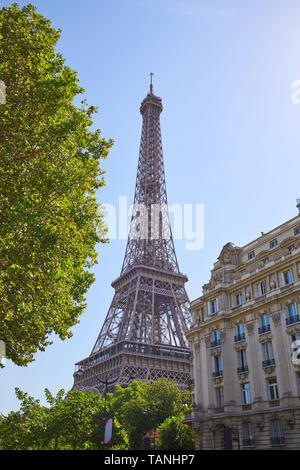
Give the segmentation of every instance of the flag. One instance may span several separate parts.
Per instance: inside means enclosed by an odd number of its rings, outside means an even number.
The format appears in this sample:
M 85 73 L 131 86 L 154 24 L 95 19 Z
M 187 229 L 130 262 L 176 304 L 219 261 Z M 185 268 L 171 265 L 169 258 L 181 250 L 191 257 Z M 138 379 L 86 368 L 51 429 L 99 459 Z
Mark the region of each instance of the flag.
M 111 444 L 112 442 L 112 419 L 108 419 L 108 417 L 105 421 L 105 429 L 104 444 Z

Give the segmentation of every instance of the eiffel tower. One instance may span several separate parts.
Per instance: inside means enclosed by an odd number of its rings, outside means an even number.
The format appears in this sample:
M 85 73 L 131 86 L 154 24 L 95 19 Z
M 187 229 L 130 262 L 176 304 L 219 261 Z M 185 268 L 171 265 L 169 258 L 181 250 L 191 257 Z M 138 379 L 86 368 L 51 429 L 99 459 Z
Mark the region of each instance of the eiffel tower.
M 104 386 L 102 382 L 115 382 L 125 387 L 134 380 L 150 382 L 162 377 L 174 380 L 184 389 L 190 376 L 190 352 L 184 334 L 191 322 L 188 297 L 184 286 L 188 279 L 184 274 L 180 273 L 171 232 L 168 209 L 160 125 L 160 114 L 163 109 L 162 100 L 153 93 L 152 74 L 149 92 L 141 104 L 140 109 L 143 121 L 133 209 L 127 246 L 120 276 L 111 284 L 115 293 L 100 333 L 89 357 L 78 362 L 75 366 L 73 389 L 92 390 L 102 393 Z

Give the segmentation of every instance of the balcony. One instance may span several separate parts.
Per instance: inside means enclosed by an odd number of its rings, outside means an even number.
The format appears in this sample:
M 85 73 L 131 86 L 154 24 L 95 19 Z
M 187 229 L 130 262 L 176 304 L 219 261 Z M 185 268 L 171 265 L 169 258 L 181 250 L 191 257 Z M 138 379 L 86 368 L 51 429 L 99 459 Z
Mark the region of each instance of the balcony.
M 263 367 L 267 367 L 270 366 L 275 365 L 275 360 L 273 357 L 272 359 L 268 359 L 263 361 L 262 364 Z
M 220 406 L 222 405 L 215 407 L 214 409 L 214 413 L 217 414 L 224 413 L 224 406 Z
M 297 313 L 296 315 L 290 316 L 286 318 L 286 324 L 287 326 L 293 324 L 297 322 L 299 322 L 299 316 Z
M 248 365 L 244 365 L 242 366 L 237 368 L 237 372 L 239 373 L 248 372 L 249 368 L 248 370 Z
M 271 444 L 276 445 L 280 445 L 285 443 L 285 440 L 283 436 L 278 436 L 280 437 L 272 437 L 271 440 Z
M 235 342 L 239 342 L 240 341 L 245 340 L 245 334 L 243 333 L 241 334 L 235 335 L 234 340 Z
M 211 348 L 214 348 L 220 346 L 221 342 L 220 344 L 220 340 L 216 340 L 216 341 L 211 342 Z
M 246 446 L 254 446 L 255 444 L 255 440 L 253 439 L 244 439 L 243 441 L 243 445 Z
M 259 334 L 262 334 L 270 331 L 270 324 L 266 324 L 268 325 L 264 325 L 260 327 L 259 328 L 258 330 Z
M 215 371 L 213 372 L 213 376 L 214 378 L 218 377 L 222 377 L 223 375 L 223 371 L 221 370 L 217 370 L 219 371 Z

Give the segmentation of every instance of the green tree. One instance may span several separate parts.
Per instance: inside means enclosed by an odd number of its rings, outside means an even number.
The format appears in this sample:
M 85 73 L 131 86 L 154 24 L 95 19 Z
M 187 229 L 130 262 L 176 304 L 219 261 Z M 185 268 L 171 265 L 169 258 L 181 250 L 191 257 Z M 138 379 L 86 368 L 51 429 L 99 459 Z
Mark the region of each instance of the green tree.
M 49 415 L 49 410 L 45 407 L 41 406 L 39 400 L 35 400 L 27 394 L 16 388 L 16 393 L 17 397 L 21 402 L 20 410 L 17 412 L 10 412 L 7 417 L 4 417 L 0 423 L 0 442 L 3 449 L 10 450 L 38 450 L 46 447 L 48 439 L 47 426 Z
M 94 418 L 103 406 L 103 401 L 100 395 L 96 395 L 92 392 L 70 391 L 66 395 L 62 395 L 52 401 L 49 390 L 47 393 L 48 402 L 51 406 L 51 417 L 48 423 L 51 438 L 51 442 L 54 443 L 54 448 L 78 450 L 79 449 L 91 449 L 93 446 L 90 438 L 94 430 Z
M 95 395 L 91 392 L 71 391 L 67 393 L 62 390 L 54 397 L 46 388 L 45 393 L 48 407 L 41 406 L 39 401 L 16 389 L 16 394 L 21 403 L 19 412 L 10 412 L 7 417 L 3 417 L 0 421 L 0 447 L 9 450 L 77 450 L 100 449 L 104 448 L 103 442 L 105 417 L 109 416 L 104 409 L 104 401 L 100 395 Z M 128 449 L 128 436 L 122 425 L 114 418 L 112 442 L 109 449 Z
M 116 415 L 119 421 L 124 427 L 128 433 L 131 450 L 141 448 L 143 438 L 147 432 L 158 427 L 167 418 L 178 414 L 186 409 L 186 404 L 187 398 L 186 393 L 180 391 L 176 383 L 163 378 L 149 384 L 139 381 L 135 381 L 125 389 L 119 386 L 115 387 L 114 394 L 108 394 L 108 398 L 113 414 Z
M 182 423 L 184 417 L 183 412 L 177 416 L 173 416 L 166 419 L 159 427 L 159 438 L 157 446 L 158 450 L 195 450 L 195 442 L 193 433 L 189 426 Z
M 56 334 L 63 340 L 71 336 L 70 328 L 76 324 L 85 307 L 85 294 L 94 279 L 90 269 L 96 261 L 97 224 L 101 222 L 101 216 L 97 215 L 96 190 L 104 185 L 103 173 L 98 161 L 106 157 L 112 142 L 101 138 L 99 130 L 91 131 L 92 119 L 96 109 L 82 101 L 80 107 L 76 107 L 72 101 L 85 91 L 79 85 L 76 72 L 67 67 L 61 54 L 54 51 L 61 32 L 51 27 L 50 21 L 37 13 L 35 8 L 30 4 L 20 9 L 15 2 L 9 7 L 0 8 L 0 79 L 6 84 L 6 104 L 0 104 L 0 338 L 6 343 L 6 356 L 18 365 L 26 365 L 34 359 L 34 353 L 50 344 L 49 335 Z

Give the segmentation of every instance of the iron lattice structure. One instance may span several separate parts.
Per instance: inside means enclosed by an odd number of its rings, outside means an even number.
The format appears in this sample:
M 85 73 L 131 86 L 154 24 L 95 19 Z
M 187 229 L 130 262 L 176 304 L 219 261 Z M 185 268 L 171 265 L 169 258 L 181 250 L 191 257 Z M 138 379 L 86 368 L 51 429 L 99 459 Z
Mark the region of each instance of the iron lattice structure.
M 150 91 L 141 104 L 140 110 L 143 120 L 133 210 L 128 241 L 120 277 L 112 283 L 115 293 L 104 323 L 90 356 L 76 364 L 74 389 L 93 389 L 101 392 L 103 388 L 97 377 L 103 380 L 117 378 L 116 383 L 126 386 L 134 379 L 149 381 L 164 377 L 174 380 L 184 388 L 190 373 L 189 349 L 184 334 L 190 325 L 189 300 L 184 286 L 188 278 L 179 271 L 170 225 L 168 209 L 160 124 L 160 114 L 163 108 L 161 99 L 153 94 L 153 88 L 151 79 Z M 76 373 L 81 369 L 81 374 Z

